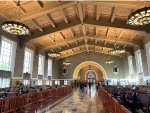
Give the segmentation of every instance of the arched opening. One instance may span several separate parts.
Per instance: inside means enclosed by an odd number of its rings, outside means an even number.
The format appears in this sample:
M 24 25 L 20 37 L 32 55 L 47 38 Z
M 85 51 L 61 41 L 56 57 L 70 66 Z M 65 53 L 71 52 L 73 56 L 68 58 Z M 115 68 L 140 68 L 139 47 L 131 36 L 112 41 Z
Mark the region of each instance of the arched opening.
M 78 65 L 75 69 L 73 75 L 73 79 L 83 81 L 88 81 L 87 76 L 87 74 L 90 72 L 88 71 L 93 71 L 93 72 L 95 75 L 95 80 L 97 81 L 101 81 L 107 78 L 106 73 L 103 67 L 99 64 L 95 62 L 91 61 L 85 61 L 87 62 L 83 62 Z
M 91 70 L 87 71 L 87 72 L 85 76 L 87 81 L 93 83 L 95 83 L 97 79 L 98 82 L 97 74 L 94 70 Z

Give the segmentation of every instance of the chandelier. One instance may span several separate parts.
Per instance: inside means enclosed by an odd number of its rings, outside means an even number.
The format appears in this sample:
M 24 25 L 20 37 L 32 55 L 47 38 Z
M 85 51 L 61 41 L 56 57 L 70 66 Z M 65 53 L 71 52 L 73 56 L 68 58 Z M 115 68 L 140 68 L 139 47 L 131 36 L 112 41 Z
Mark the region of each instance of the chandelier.
M 30 30 L 29 27 L 24 24 L 20 22 L 22 20 L 18 17 L 20 17 L 20 3 L 18 0 L 17 6 L 16 15 L 14 16 L 16 16 L 18 20 L 14 21 L 6 21 L 2 23 L 2 29 L 7 32 L 11 34 L 18 35 L 29 35 L 30 34 Z
M 115 49 L 109 52 L 112 54 L 121 54 L 126 52 L 125 49 L 118 49 L 120 48 L 116 49 L 118 48 Z
M 64 65 L 71 65 L 71 62 L 67 61 L 63 62 Z
M 54 58 L 62 56 L 61 55 L 61 54 L 56 52 L 52 52 L 47 54 L 49 55 L 47 56 L 49 56 Z
M 114 60 L 106 60 L 105 62 L 106 64 L 110 64 L 114 63 Z
M 67 59 L 62 63 L 65 65 L 71 65 L 71 61 L 70 63 L 69 59 Z
M 150 24 L 150 7 L 146 7 L 139 9 L 134 12 L 129 16 L 128 20 L 128 24 L 133 25 L 137 25 L 138 26 L 143 25 Z
M 110 51 L 110 53 L 115 55 L 125 53 L 126 52 L 124 48 L 123 49 L 118 47 L 120 46 L 118 45 L 114 45 L 114 49 Z

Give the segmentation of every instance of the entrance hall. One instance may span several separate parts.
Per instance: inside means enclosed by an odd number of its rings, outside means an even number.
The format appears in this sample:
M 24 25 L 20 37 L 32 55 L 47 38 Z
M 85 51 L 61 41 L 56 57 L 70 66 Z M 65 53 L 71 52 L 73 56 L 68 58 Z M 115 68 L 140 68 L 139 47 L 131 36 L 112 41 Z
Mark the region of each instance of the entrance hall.
M 150 113 L 150 1 L 138 0 L 115 1 L 99 0 L 94 1 L 92 0 L 0 0 L 0 113 Z

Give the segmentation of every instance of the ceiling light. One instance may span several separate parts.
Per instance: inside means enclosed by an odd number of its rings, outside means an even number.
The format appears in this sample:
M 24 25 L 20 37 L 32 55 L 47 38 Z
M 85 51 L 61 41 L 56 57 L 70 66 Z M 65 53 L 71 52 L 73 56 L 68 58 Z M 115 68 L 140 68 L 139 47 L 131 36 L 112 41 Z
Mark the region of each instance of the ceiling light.
M 129 16 L 128 20 L 128 24 L 133 25 L 137 25 L 138 26 L 143 25 L 150 24 L 150 7 L 146 7 L 139 9 L 135 11 Z
M 19 18 L 20 16 L 20 3 L 18 0 L 17 8 L 16 12 L 18 13 L 14 15 L 17 17 L 14 17 L 18 19 L 15 21 L 6 21 L 2 23 L 2 29 L 7 32 L 11 34 L 18 35 L 29 35 L 30 34 L 30 30 L 29 27 L 22 23 L 21 24 L 21 19 Z
M 62 63 L 65 65 L 71 65 L 71 61 L 70 63 L 69 59 L 67 59 Z
M 115 49 L 109 52 L 112 54 L 121 54 L 126 52 L 125 49 Z
M 60 57 L 62 55 L 60 53 L 54 52 L 50 52 L 52 53 L 48 53 L 48 56 L 56 58 L 56 57 Z
M 106 64 L 110 64 L 114 63 L 114 60 L 106 60 L 105 62 Z
M 64 65 L 71 65 L 71 62 L 67 61 L 63 62 Z
M 24 24 L 20 23 L 21 22 L 9 21 L 5 21 L 4 23 L 3 21 L 2 28 L 3 30 L 11 34 L 18 35 L 29 35 L 30 34 L 30 30 L 29 27 Z

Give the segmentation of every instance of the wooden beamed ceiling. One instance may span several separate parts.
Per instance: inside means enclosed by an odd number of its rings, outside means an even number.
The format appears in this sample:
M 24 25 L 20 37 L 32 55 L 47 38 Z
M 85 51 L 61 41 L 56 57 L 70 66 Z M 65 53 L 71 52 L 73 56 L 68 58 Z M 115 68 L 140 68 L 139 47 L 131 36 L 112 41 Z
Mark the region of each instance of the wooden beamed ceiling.
M 34 45 L 37 47 L 38 52 L 46 51 L 44 52 L 55 51 L 62 53 L 62 58 L 68 56 L 76 54 L 83 52 L 89 52 L 93 51 L 93 52 L 109 54 L 108 51 L 109 49 L 113 49 L 115 45 L 119 45 L 120 48 L 125 48 L 128 53 L 133 54 L 133 47 L 138 46 L 143 50 L 143 39 L 150 36 L 149 32 L 150 26 L 144 26 L 140 27 L 136 26 L 131 26 L 127 24 L 127 20 L 129 15 L 135 10 L 141 7 L 149 6 L 150 2 L 138 2 L 134 1 L 130 2 L 94 2 L 84 1 L 72 2 L 58 1 L 54 2 L 50 1 L 21 1 L 21 8 L 20 6 L 21 14 L 21 21 L 25 24 L 29 26 L 31 30 L 31 35 L 24 38 L 27 44 Z M 14 15 L 15 10 L 17 6 L 17 1 L 5 1 L 0 3 L 0 21 L 2 22 L 7 20 L 18 19 Z M 64 54 L 67 52 L 67 55 Z M 75 50 L 80 49 L 77 51 Z

